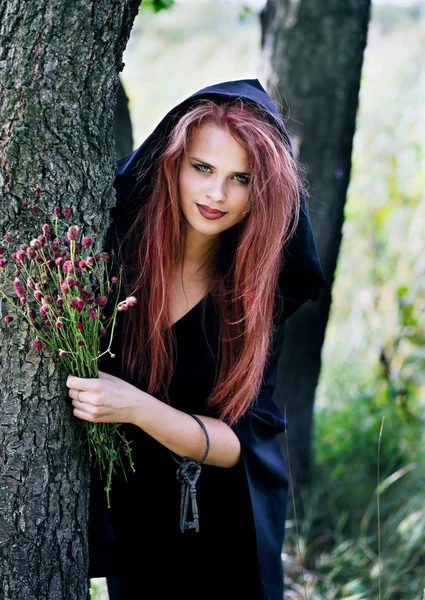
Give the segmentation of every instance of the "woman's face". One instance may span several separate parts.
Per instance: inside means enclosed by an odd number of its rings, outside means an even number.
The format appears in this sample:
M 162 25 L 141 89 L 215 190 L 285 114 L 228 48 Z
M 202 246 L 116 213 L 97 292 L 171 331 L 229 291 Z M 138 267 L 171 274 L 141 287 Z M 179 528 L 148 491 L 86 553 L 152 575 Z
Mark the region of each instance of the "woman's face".
M 195 130 L 182 161 L 179 176 L 179 192 L 182 211 L 189 227 L 199 233 L 215 237 L 223 231 L 238 223 L 243 217 L 248 203 L 250 191 L 249 187 L 250 179 L 248 164 L 248 153 L 232 135 L 229 131 L 211 123 L 206 123 L 200 128 Z M 216 219 L 207 218 L 212 215 L 206 212 L 204 208 L 222 212 L 214 214 L 223 215 Z

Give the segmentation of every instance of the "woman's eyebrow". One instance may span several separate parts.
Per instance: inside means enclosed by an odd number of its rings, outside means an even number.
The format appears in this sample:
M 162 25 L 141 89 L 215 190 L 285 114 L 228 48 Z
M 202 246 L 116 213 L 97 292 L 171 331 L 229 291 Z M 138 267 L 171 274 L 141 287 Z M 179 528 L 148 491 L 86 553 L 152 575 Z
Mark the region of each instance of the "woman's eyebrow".
M 198 158 L 194 156 L 190 156 L 189 158 L 196 161 L 201 163 L 213 169 L 213 168 L 216 168 L 204 160 L 200 158 Z M 250 172 L 234 171 L 234 174 L 238 175 L 242 175 L 249 176 L 252 174 Z

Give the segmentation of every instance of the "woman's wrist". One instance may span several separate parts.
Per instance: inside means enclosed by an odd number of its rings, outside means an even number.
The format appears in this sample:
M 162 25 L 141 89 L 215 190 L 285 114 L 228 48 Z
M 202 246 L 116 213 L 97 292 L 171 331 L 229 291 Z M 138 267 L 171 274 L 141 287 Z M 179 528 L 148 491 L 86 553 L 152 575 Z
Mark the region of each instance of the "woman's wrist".
M 155 405 L 154 405 L 153 401 L 159 401 L 154 397 L 143 391 L 134 386 L 134 398 L 132 403 L 133 407 L 131 419 L 131 423 L 143 429 L 144 429 L 145 417 L 148 412 L 154 409 Z
M 134 403 L 134 410 L 132 423 L 139 427 L 172 452 L 181 457 L 187 457 L 197 461 L 201 460 L 205 452 L 206 446 L 205 434 L 197 421 L 190 415 L 171 406 L 138 389 L 137 399 Z M 240 460 L 240 442 L 236 435 L 230 427 L 222 421 L 201 415 L 197 415 L 203 422 L 207 429 L 210 440 L 210 450 L 204 464 L 230 468 Z

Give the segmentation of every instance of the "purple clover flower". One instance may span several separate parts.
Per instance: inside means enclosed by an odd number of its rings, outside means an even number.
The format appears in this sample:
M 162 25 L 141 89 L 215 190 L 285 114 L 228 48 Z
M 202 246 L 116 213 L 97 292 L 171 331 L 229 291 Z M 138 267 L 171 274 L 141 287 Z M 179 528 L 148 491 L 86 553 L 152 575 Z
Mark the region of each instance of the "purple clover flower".
M 42 247 L 41 246 L 40 240 L 39 240 L 36 238 L 30 241 L 30 247 L 34 249 L 34 250 L 38 250 Z
M 95 299 L 95 303 L 99 306 L 103 307 L 104 306 L 107 304 L 108 300 L 106 296 L 100 296 Z
M 93 243 L 93 241 L 91 237 L 87 236 L 84 236 L 81 241 L 81 245 L 84 247 L 90 247 Z
M 71 241 L 75 241 L 76 239 L 76 237 L 80 230 L 80 227 L 77 225 L 73 225 L 71 226 L 70 226 L 66 234 L 68 240 Z
M 63 271 L 67 273 L 70 273 L 74 271 L 74 266 L 71 260 L 68 260 L 64 262 L 62 266 Z
M 70 287 L 73 287 L 78 285 L 78 283 L 73 277 L 69 276 L 68 276 L 64 279 L 64 283 Z
M 37 350 L 39 351 L 41 350 L 43 346 L 43 342 L 38 338 L 36 338 L 33 343 L 33 347 Z
M 84 306 L 84 301 L 83 299 L 74 297 L 74 298 L 71 299 L 71 306 L 77 310 L 77 312 L 81 312 L 83 310 Z
M 16 278 L 14 281 L 14 288 L 16 293 L 19 298 L 21 297 L 25 297 L 25 291 L 23 287 L 22 283 L 19 278 Z

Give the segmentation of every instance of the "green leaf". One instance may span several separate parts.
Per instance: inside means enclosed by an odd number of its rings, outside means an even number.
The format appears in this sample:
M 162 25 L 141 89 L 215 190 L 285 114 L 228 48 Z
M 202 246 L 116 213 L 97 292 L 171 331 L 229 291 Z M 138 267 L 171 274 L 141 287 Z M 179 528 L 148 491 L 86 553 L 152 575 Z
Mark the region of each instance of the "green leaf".
M 149 9 L 156 13 L 162 10 L 167 10 L 171 8 L 175 4 L 175 0 L 144 0 L 141 5 L 143 9 Z

